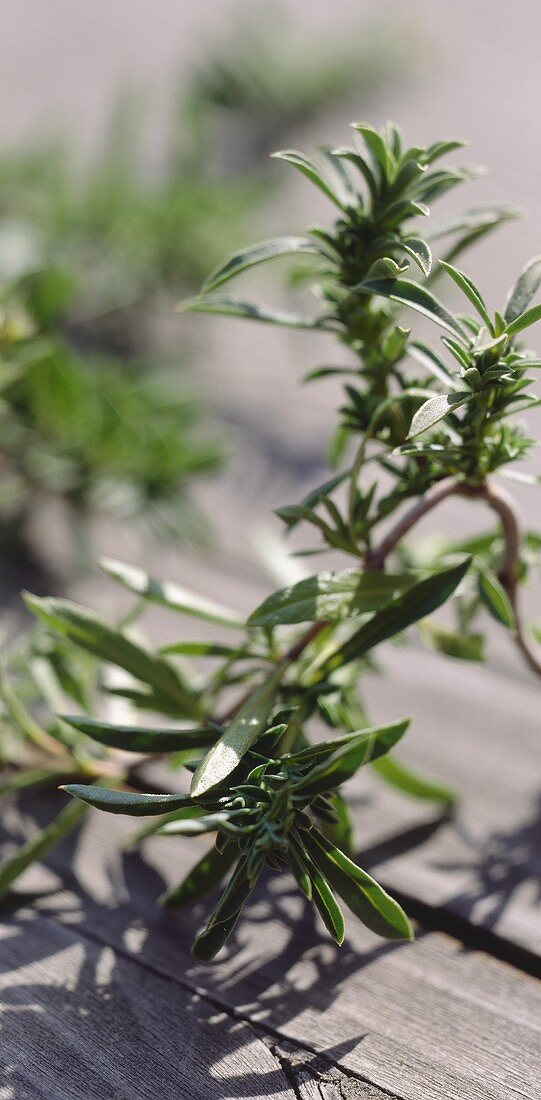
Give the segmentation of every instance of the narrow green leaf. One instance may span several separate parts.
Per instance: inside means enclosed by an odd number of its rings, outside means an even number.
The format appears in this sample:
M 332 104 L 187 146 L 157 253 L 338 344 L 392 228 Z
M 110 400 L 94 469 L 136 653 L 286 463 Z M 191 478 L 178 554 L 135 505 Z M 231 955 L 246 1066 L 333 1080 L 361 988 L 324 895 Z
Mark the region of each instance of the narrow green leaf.
M 197 657 L 223 657 L 229 659 L 239 659 L 252 655 L 250 649 L 242 646 L 231 646 L 223 644 L 203 642 L 188 641 L 184 642 L 179 642 L 160 647 L 159 653 L 166 655 L 179 655 Z
M 373 765 L 374 769 L 383 780 L 403 793 L 417 799 L 451 805 L 456 801 L 456 795 L 454 791 L 426 777 L 397 761 L 393 754 L 379 758 Z
M 315 241 L 305 237 L 288 236 L 265 241 L 237 252 L 221 265 L 207 278 L 202 287 L 203 294 L 213 291 L 233 278 L 244 270 L 278 257 L 295 254 L 314 254 L 321 257 L 323 250 Z
M 329 621 L 340 620 L 352 614 L 376 610 L 394 595 L 408 586 L 415 578 L 408 575 L 394 575 L 372 571 L 346 570 L 341 572 L 322 572 L 279 591 L 267 598 L 250 616 L 249 623 L 255 626 L 269 626 L 314 621 Z
M 358 286 L 358 290 L 382 296 L 412 308 L 445 329 L 458 336 L 463 342 L 467 342 L 467 338 L 460 324 L 445 308 L 433 294 L 424 287 L 405 279 L 382 279 L 378 280 L 368 280 Z
M 185 818 L 163 823 L 157 830 L 157 834 L 163 836 L 179 835 L 190 836 L 202 835 L 208 832 L 212 832 L 216 831 L 224 825 L 228 820 L 229 815 L 225 812 L 205 815 L 194 814 L 193 818 Z
M 239 851 L 237 845 L 229 840 L 221 852 L 213 846 L 192 869 L 180 884 L 167 890 L 159 899 L 159 905 L 179 907 L 190 905 L 212 891 L 224 878 L 238 857 Z
M 541 303 L 539 305 L 532 307 L 521 314 L 508 325 L 507 332 L 508 336 L 512 337 L 527 328 L 531 326 L 541 319 Z
M 110 747 L 132 752 L 170 752 L 206 748 L 214 742 L 218 735 L 218 730 L 210 726 L 193 729 L 168 729 L 148 727 L 139 727 L 110 724 L 82 716 L 62 716 L 62 720 L 69 724 L 94 740 Z
M 405 719 L 386 726 L 360 732 L 357 736 L 348 735 L 329 757 L 315 766 L 299 781 L 295 785 L 295 792 L 312 797 L 318 794 L 333 790 L 340 786 L 355 774 L 359 768 L 373 761 L 393 748 L 408 728 L 410 720 Z
M 440 264 L 467 298 L 479 314 L 491 335 L 494 335 L 494 327 L 493 322 L 488 313 L 486 305 L 478 289 L 472 281 L 465 273 L 454 267 L 451 263 L 441 260 Z
M 509 323 L 514 321 L 523 314 L 541 284 L 541 257 L 537 256 L 531 259 L 526 265 L 515 284 L 509 292 L 504 313 L 505 321 Z
M 152 816 L 165 813 L 169 811 L 191 805 L 192 801 L 190 795 L 176 794 L 150 794 L 116 790 L 81 784 L 69 784 L 61 788 L 69 794 L 101 810 L 112 813 L 133 816 Z
M 122 846 L 128 850 L 133 850 L 143 841 L 149 837 L 154 835 L 167 823 L 179 820 L 192 819 L 195 817 L 201 816 L 205 813 L 205 809 L 202 805 L 196 806 L 195 804 L 182 807 L 179 809 L 157 817 L 145 822 L 145 825 L 141 827 L 127 837 Z
M 363 656 L 375 646 L 403 631 L 409 626 L 435 611 L 439 607 L 451 596 L 465 575 L 472 559 L 467 557 L 464 561 L 453 567 L 438 572 L 414 585 L 373 616 L 369 621 L 361 626 L 357 632 L 328 658 L 328 670 Z
M 315 318 L 281 309 L 249 302 L 233 297 L 223 295 L 213 294 L 206 296 L 201 296 L 184 301 L 176 308 L 181 312 L 197 312 L 232 317 L 236 317 L 274 324 L 283 327 L 306 329 L 316 329 L 325 327 L 323 318 Z
M 430 249 L 426 241 L 416 237 L 410 237 L 402 240 L 401 244 L 407 254 L 411 256 L 414 261 L 422 271 L 424 275 L 428 277 L 430 273 L 432 265 L 432 257 Z
M 462 406 L 471 399 L 473 395 L 471 391 L 459 391 L 454 393 L 438 395 L 428 399 L 417 411 L 413 417 L 407 438 L 410 439 L 421 434 L 434 426 L 448 415 Z
M 450 631 L 430 621 L 426 620 L 419 628 L 422 639 L 431 648 L 452 658 L 478 662 L 482 662 L 484 658 L 484 638 L 482 634 L 463 631 Z
M 191 794 L 193 798 L 199 797 L 224 780 L 238 765 L 243 756 L 263 731 L 271 713 L 284 670 L 283 665 L 279 665 L 272 670 L 262 683 L 254 689 L 247 700 L 230 722 L 225 732 L 211 749 L 194 773 L 191 786 Z
M 326 821 L 322 826 L 322 830 L 330 841 L 351 857 L 353 853 L 354 835 L 354 824 L 352 815 L 344 798 L 339 791 L 333 791 L 329 796 L 336 821 L 332 823 Z
M 303 835 L 303 840 L 313 861 L 318 865 L 322 873 L 353 913 L 371 930 L 377 934 L 392 939 L 413 939 L 413 933 L 409 920 L 401 907 L 369 874 L 360 868 L 342 852 L 336 848 L 318 829 L 314 828 Z
M 418 362 L 436 378 L 446 386 L 452 389 L 457 389 L 457 382 L 446 365 L 432 348 L 418 341 L 411 341 L 407 347 L 408 354 Z
M 152 577 L 143 569 L 110 559 L 102 559 L 100 566 L 106 573 L 131 591 L 145 599 L 162 605 L 172 610 L 221 625 L 242 629 L 246 622 L 242 615 L 187 590 L 173 582 L 160 581 Z
M 352 128 L 359 133 L 360 133 L 367 147 L 370 151 L 376 163 L 380 167 L 383 179 L 392 182 L 396 166 L 393 155 L 387 146 L 385 140 L 377 130 L 370 125 L 362 122 L 352 124 Z
M 41 859 L 80 823 L 84 816 L 87 807 L 81 803 L 72 802 L 65 806 L 50 824 L 25 843 L 13 857 L 3 862 L 0 866 L 0 898 L 4 896 L 17 878 L 32 864 Z
M 520 216 L 520 210 L 508 204 L 497 204 L 477 207 L 463 212 L 457 217 L 453 217 L 428 229 L 427 238 L 433 241 L 457 234 L 465 234 L 452 247 L 445 259 L 449 262 L 467 247 L 471 243 L 487 232 L 499 226 L 509 220 L 514 220 Z
M 339 209 L 344 210 L 346 207 L 341 201 L 338 195 L 334 192 L 316 163 L 297 151 L 293 150 L 282 150 L 270 155 L 275 159 L 279 159 L 291 164 L 322 191 Z
M 98 657 L 123 669 L 139 680 L 151 686 L 158 702 L 161 698 L 181 716 L 201 718 L 201 709 L 197 698 L 183 683 L 175 669 L 162 658 L 153 655 L 127 638 L 125 634 L 101 622 L 92 612 L 69 601 L 55 598 L 39 598 L 25 592 L 24 598 L 29 609 L 50 629 L 68 638 L 74 643 Z
M 481 600 L 494 619 L 511 630 L 515 628 L 515 615 L 509 598 L 501 583 L 493 572 L 485 568 L 478 571 L 478 587 Z
M 427 164 L 431 164 L 437 159 L 459 149 L 464 147 L 465 143 L 463 141 L 454 139 L 437 141 L 422 151 L 421 159 Z
M 358 730 L 352 729 L 347 733 L 328 741 L 316 743 L 289 755 L 283 758 L 289 768 L 297 768 L 309 764 L 314 768 L 326 763 L 339 750 L 364 744 L 365 748 L 364 762 L 369 763 L 391 749 L 405 732 L 409 723 L 409 719 L 404 719 L 384 726 L 370 727 Z
M 312 859 L 306 850 L 305 839 L 308 834 L 303 832 L 301 843 L 291 836 L 290 847 L 295 849 L 297 856 L 310 878 L 312 886 L 312 899 L 322 919 L 325 926 L 336 943 L 341 946 L 343 942 L 345 933 L 344 918 L 339 906 L 326 880 L 319 867 Z
M 341 148 L 333 150 L 333 155 L 337 158 L 345 159 L 355 165 L 364 179 L 374 207 L 378 199 L 378 185 L 373 171 L 366 159 L 354 150 L 347 148 Z
M 305 866 L 300 858 L 294 845 L 288 844 L 287 858 L 289 866 L 301 891 L 309 901 L 312 900 L 312 882 Z
M 199 961 L 210 961 L 224 945 L 236 924 L 242 908 L 255 886 L 259 873 L 249 876 L 247 872 L 247 857 L 241 857 L 233 874 L 211 916 L 204 931 L 198 935 L 192 948 L 192 953 Z

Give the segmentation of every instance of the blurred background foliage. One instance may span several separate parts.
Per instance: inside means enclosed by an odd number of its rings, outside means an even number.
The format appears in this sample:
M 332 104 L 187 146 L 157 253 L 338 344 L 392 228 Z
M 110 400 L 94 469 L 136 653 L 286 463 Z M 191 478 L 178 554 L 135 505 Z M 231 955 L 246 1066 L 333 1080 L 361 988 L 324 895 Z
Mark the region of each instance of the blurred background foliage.
M 0 481 L 0 538 L 4 553 L 28 556 L 29 522 L 35 502 L 52 494 L 64 505 L 73 538 L 71 561 L 79 570 L 91 556 L 86 518 L 96 507 L 125 520 L 141 520 L 155 535 L 207 540 L 210 528 L 189 498 L 192 480 L 219 468 L 223 450 L 214 427 L 202 417 L 191 349 L 176 343 L 173 357 L 157 320 L 179 295 L 191 292 L 224 252 L 252 233 L 279 178 L 265 167 L 265 156 L 294 131 L 351 94 L 358 101 L 403 70 L 404 47 L 384 22 L 377 22 L 357 40 L 301 39 L 298 33 L 285 35 L 276 9 L 270 8 L 265 19 L 239 15 L 226 42 L 208 48 L 208 57 L 187 80 L 180 80 L 168 108 L 164 164 L 150 164 L 144 150 L 144 107 L 137 92 L 120 95 L 100 146 L 89 164 L 81 165 L 73 135 L 39 140 L 0 154 L 0 367 L 2 454 Z
M 119 94 L 96 151 L 83 163 L 75 134 L 44 135 L 0 152 L 0 553 L 5 568 L 0 590 L 3 602 L 19 606 L 19 588 L 62 591 L 74 575 L 93 565 L 92 522 L 97 511 L 157 536 L 204 542 L 212 537 L 209 523 L 195 505 L 191 491 L 194 478 L 217 471 L 223 461 L 225 432 L 201 391 L 195 354 L 175 329 L 174 355 L 162 322 L 179 298 L 193 293 L 221 257 L 257 231 L 283 177 L 267 160 L 269 154 L 340 105 L 359 113 L 367 99 L 405 75 L 413 53 L 404 49 L 404 31 L 379 18 L 348 37 L 308 34 L 287 26 L 283 12 L 273 4 L 253 15 L 242 6 L 225 41 L 207 43 L 202 60 L 190 74 L 181 73 L 166 110 L 164 153 L 157 164 L 145 146 L 146 105 L 137 88 Z M 54 713 L 75 707 L 91 711 L 104 684 L 104 666 L 89 654 L 77 652 L 39 626 L 20 635 L 5 649 L 0 664 L 0 763 L 8 767 L 0 791 L 57 783 L 60 775 L 91 775 L 96 748 L 91 739 L 59 722 Z M 45 505 L 45 532 L 53 536 L 50 505 L 60 503 L 71 538 L 54 577 L 47 575 L 33 514 Z

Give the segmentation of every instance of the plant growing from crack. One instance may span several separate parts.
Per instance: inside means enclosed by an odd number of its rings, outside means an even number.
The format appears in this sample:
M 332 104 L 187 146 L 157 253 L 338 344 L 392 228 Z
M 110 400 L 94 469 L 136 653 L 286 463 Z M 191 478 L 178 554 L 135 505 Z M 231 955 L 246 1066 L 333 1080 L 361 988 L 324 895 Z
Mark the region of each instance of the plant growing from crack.
M 26 598 L 40 620 L 57 636 L 127 671 L 133 680 L 117 690 L 137 706 L 182 720 L 184 727 L 115 726 L 86 716 L 63 718 L 61 725 L 111 750 L 157 755 L 172 752 L 193 773 L 189 794 L 141 793 L 117 776 L 117 788 L 68 783 L 66 791 L 108 812 L 157 817 L 139 836 L 216 833 L 215 845 L 164 900 L 181 906 L 212 890 L 233 870 L 221 898 L 193 948 L 197 958 L 212 959 L 228 938 L 263 868 L 289 868 L 305 896 L 312 899 L 332 937 L 342 943 L 343 920 L 336 895 L 372 930 L 397 939 L 412 934 L 404 911 L 351 859 L 352 827 L 342 785 L 367 763 L 404 792 L 448 804 L 452 793 L 405 768 L 389 753 L 405 732 L 407 720 L 368 729 L 358 690 L 359 677 L 381 644 L 417 624 L 422 639 L 457 657 L 478 659 L 482 649 L 476 622 L 484 608 L 510 631 L 533 672 L 541 672 L 541 660 L 519 612 L 518 589 L 541 542 L 534 533 L 523 535 L 515 504 L 496 478 L 501 468 L 522 458 L 533 443 L 513 416 L 537 403 L 527 392 L 540 360 L 523 349 L 517 338 L 541 317 L 541 306 L 529 305 L 541 282 L 541 259 L 529 262 L 511 291 L 503 312 L 490 313 L 477 287 L 452 263 L 467 246 L 510 215 L 504 208 L 471 212 L 448 227 L 422 234 L 418 220 L 428 214 L 427 203 L 470 176 L 468 171 L 433 166 L 460 144 L 442 141 L 426 148 L 405 149 L 399 131 L 389 124 L 381 132 L 359 123 L 359 147 L 324 152 L 319 162 L 290 151 L 279 154 L 317 185 L 340 211 L 335 226 L 260 244 L 234 255 L 208 279 L 202 294 L 184 308 L 330 332 L 353 354 L 352 366 L 315 370 L 310 379 L 336 373 L 348 376 L 333 455 L 343 468 L 299 504 L 278 511 L 288 530 L 302 522 L 318 530 L 323 547 L 354 558 L 352 569 L 320 572 L 269 596 L 247 619 L 129 566 L 105 562 L 106 571 L 139 597 L 238 631 L 237 642 L 181 642 L 152 654 L 80 607 L 61 600 Z M 225 296 L 220 287 L 243 271 L 276 256 L 309 255 L 321 308 L 316 316 L 288 312 Z M 497 529 L 460 545 L 449 542 L 434 560 L 420 562 L 404 538 L 426 514 L 454 495 L 485 503 L 499 521 Z M 440 267 L 459 287 L 475 314 L 454 316 L 426 285 L 434 278 L 429 239 L 450 241 Z M 401 306 L 422 314 L 444 330 L 444 353 L 412 337 L 396 316 Z M 454 596 L 458 622 L 454 632 L 434 626 L 429 616 Z M 174 658 L 216 658 L 216 670 L 199 679 Z M 332 739 L 312 742 L 312 727 L 317 718 L 334 732 Z M 423 282 L 404 277 L 411 260 Z M 242 698 L 229 702 L 232 688 L 244 683 Z

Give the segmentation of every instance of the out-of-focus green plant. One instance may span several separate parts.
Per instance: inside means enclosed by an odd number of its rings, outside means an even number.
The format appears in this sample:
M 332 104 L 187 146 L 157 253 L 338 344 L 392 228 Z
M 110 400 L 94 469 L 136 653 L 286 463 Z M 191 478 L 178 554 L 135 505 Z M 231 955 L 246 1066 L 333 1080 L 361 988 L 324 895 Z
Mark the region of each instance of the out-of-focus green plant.
M 183 361 L 166 371 L 160 328 L 156 321 L 160 296 L 191 291 L 226 248 L 236 242 L 270 193 L 271 177 L 260 170 L 259 144 L 309 118 L 351 88 L 367 88 L 391 75 L 391 41 L 381 26 L 359 41 L 358 49 L 325 43 L 325 61 L 314 65 L 322 40 L 312 39 L 310 62 L 300 67 L 295 52 L 276 51 L 276 33 L 245 26 L 180 85 L 171 102 L 165 137 L 164 165 L 158 173 L 144 168 L 144 118 L 134 98 L 120 101 L 104 143 L 84 169 L 64 142 L 47 141 L 0 155 L 0 281 L 4 283 L 1 302 L 0 511 L 3 543 L 16 553 L 23 540 L 36 495 L 46 492 L 64 500 L 74 527 L 76 556 L 88 540 L 84 515 L 97 506 L 123 518 L 141 517 L 157 532 L 203 537 L 205 525 L 188 498 L 192 477 L 216 469 L 219 448 L 205 441 L 183 379 Z M 223 168 L 224 130 L 243 134 L 244 152 Z
M 137 362 L 119 366 L 118 361 L 104 355 L 80 355 L 58 331 L 38 329 L 38 318 L 31 313 L 32 297 L 24 279 L 4 289 L 0 306 L 0 346 L 2 358 L 0 369 L 0 504 L 5 532 L 22 534 L 36 497 L 56 496 L 67 505 L 77 546 L 87 540 L 86 515 L 93 509 L 105 510 L 118 517 L 141 520 L 156 534 L 202 536 L 202 523 L 185 490 L 194 477 L 215 470 L 221 456 L 215 444 L 205 440 L 199 429 L 197 406 L 170 372 L 150 372 Z
M 379 131 L 358 123 L 359 145 L 326 152 L 316 161 L 292 150 L 279 154 L 322 190 L 339 211 L 333 227 L 266 242 L 236 253 L 209 276 L 202 293 L 185 308 L 328 332 L 352 353 L 352 366 L 315 370 L 311 378 L 338 372 L 348 378 L 334 455 L 343 468 L 299 504 L 278 511 L 288 528 L 305 522 L 317 530 L 323 548 L 353 557 L 353 568 L 321 572 L 271 594 L 247 619 L 118 561 L 105 563 L 105 570 L 138 597 L 231 629 L 233 641 L 179 642 L 151 654 L 87 610 L 67 601 L 26 597 L 30 607 L 53 636 L 106 661 L 133 678 L 114 690 L 138 709 L 159 712 L 176 726 L 119 725 L 85 715 L 63 718 L 66 725 L 113 751 L 184 754 L 179 758 L 193 774 L 189 794 L 140 793 L 131 789 L 72 782 L 65 788 L 83 802 L 109 812 L 158 817 L 144 832 L 170 836 L 216 833 L 215 845 L 164 901 L 182 905 L 215 888 L 234 866 L 225 890 L 193 948 L 197 958 L 212 959 L 227 940 L 263 868 L 289 869 L 337 942 L 342 942 L 345 926 L 335 894 L 372 930 L 395 939 L 412 934 L 404 911 L 351 859 L 352 825 L 341 785 L 367 763 L 401 791 L 448 805 L 453 793 L 404 768 L 390 752 L 402 737 L 408 721 L 368 729 L 357 683 L 381 644 L 418 624 L 423 637 L 433 613 L 457 593 L 460 628 L 447 653 L 477 659 L 480 652 L 470 625 L 482 607 L 509 630 L 533 670 L 541 673 L 540 658 L 519 614 L 518 588 L 538 541 L 523 538 L 515 505 L 493 475 L 528 452 L 531 442 L 513 414 L 538 403 L 526 393 L 540 360 L 523 349 L 517 338 L 541 317 L 541 306 L 529 306 L 541 282 L 541 260 L 531 260 L 512 289 L 503 312 L 490 314 L 478 288 L 450 260 L 510 214 L 501 208 L 467 214 L 434 235 L 450 242 L 442 267 L 463 292 L 476 314 L 455 316 L 428 288 L 433 256 L 420 220 L 429 213 L 426 203 L 471 176 L 468 170 L 434 166 L 461 144 L 454 141 L 407 149 L 396 126 Z M 258 264 L 291 254 L 311 257 L 319 307 L 315 315 L 288 312 L 224 295 L 222 285 Z M 454 494 L 490 507 L 501 523 L 498 533 L 460 547 L 449 542 L 439 560 L 420 563 L 402 541 L 425 515 Z M 445 355 L 413 338 L 396 313 L 406 306 L 444 328 Z M 312 742 L 312 722 L 318 718 L 339 735 L 325 742 Z M 215 669 L 202 675 L 185 662 L 213 657 Z M 404 277 L 411 260 L 423 281 Z M 242 697 L 231 704 L 230 689 L 243 683 Z
M 353 91 L 369 93 L 405 70 L 404 56 L 393 28 L 379 21 L 347 43 L 312 34 L 301 52 L 306 61 L 299 63 L 298 37 L 291 28 L 289 49 L 284 49 L 275 11 L 254 21 L 244 12 L 225 43 L 203 60 L 190 76 L 183 75 L 160 122 L 163 135 L 162 167 L 149 170 L 145 152 L 146 116 L 138 94 L 121 96 L 111 118 L 108 132 L 89 163 L 81 165 L 65 140 L 33 141 L 31 149 L 0 153 L 0 275 L 33 271 L 30 290 L 40 325 L 61 328 L 80 349 L 95 348 L 127 356 L 151 350 L 155 357 L 155 301 L 162 293 L 188 294 L 228 248 L 251 230 L 255 211 L 261 210 L 277 177 L 262 169 L 261 149 L 268 152 L 296 126 L 306 123 Z

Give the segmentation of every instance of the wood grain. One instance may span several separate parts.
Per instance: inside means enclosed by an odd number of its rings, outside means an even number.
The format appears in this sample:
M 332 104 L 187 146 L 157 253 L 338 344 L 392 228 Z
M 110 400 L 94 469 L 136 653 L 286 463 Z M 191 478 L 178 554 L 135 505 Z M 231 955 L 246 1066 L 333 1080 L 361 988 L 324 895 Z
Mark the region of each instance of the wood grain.
M 346 946 L 340 951 L 325 939 L 311 908 L 303 903 L 286 876 L 270 876 L 258 891 L 224 959 L 212 967 L 200 967 L 190 957 L 189 946 L 206 908 L 201 905 L 191 912 L 168 913 L 156 910 L 155 899 L 165 884 L 181 875 L 201 844 L 185 845 L 165 838 L 148 843 L 144 855 L 117 853 L 113 842 L 133 826 L 127 819 L 109 819 L 93 813 L 78 842 L 69 841 L 51 858 L 51 868 L 67 883 L 64 891 L 19 897 L 24 923 L 47 919 L 66 926 L 83 941 L 91 940 L 150 969 L 191 995 L 196 992 L 230 1014 L 253 1023 L 274 1035 L 324 1055 L 346 1075 L 405 1100 L 535 1100 L 538 1082 L 537 1055 L 541 1014 L 541 988 L 529 977 L 481 952 L 468 950 L 444 934 L 420 932 L 414 944 L 388 945 L 349 920 Z M 26 881 L 26 890 L 33 889 L 32 874 Z
M 173 981 L 80 934 L 79 930 L 36 916 L 33 920 L 12 919 L 2 925 L 0 945 L 2 1009 L 1 1019 L 0 1096 L 17 1100 L 178 1100 L 219 1100 L 240 1096 L 263 1100 L 267 1095 L 287 1100 L 293 1093 L 278 1058 L 250 1026 L 219 1011 Z

